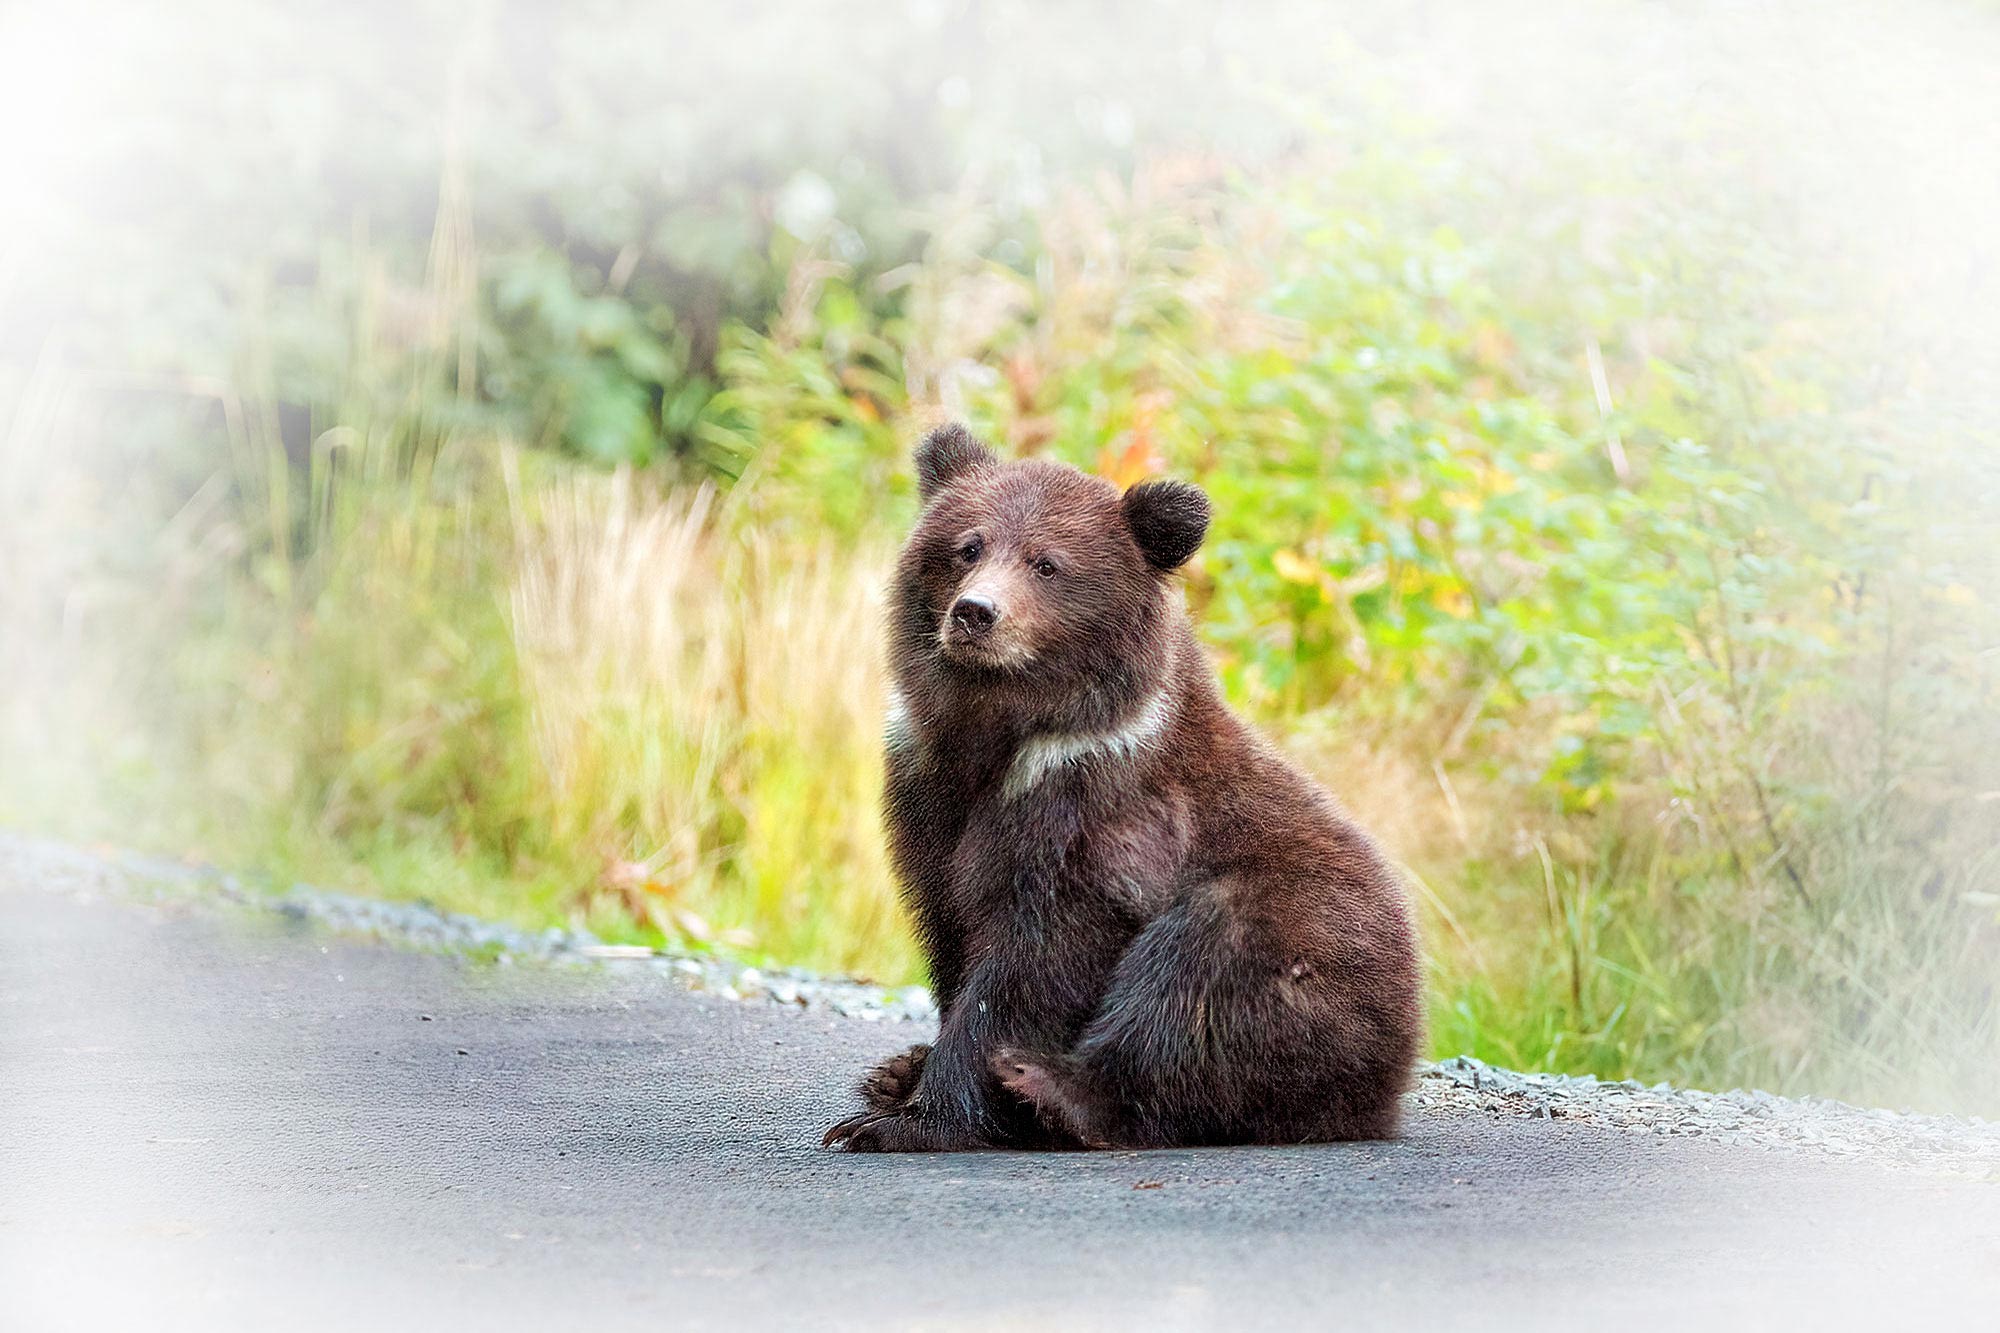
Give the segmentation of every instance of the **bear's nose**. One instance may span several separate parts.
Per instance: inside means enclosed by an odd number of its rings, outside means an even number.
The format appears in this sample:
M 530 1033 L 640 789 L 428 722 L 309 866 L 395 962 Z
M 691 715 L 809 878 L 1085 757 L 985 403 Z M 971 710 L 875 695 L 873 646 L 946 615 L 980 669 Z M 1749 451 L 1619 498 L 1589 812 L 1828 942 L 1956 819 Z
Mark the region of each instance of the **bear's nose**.
M 952 607 L 950 617 L 955 627 L 970 634 L 982 635 L 991 630 L 998 618 L 998 611 L 993 602 L 986 597 L 976 594 L 967 594 L 959 598 Z

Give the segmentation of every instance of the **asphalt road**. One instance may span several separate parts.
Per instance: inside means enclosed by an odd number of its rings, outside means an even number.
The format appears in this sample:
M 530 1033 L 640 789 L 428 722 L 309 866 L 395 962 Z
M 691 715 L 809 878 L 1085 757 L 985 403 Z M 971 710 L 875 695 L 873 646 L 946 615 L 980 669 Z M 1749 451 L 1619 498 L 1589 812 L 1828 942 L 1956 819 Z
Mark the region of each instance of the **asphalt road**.
M 1465 1328 L 1646 1326 L 2000 1328 L 2000 1186 L 1525 1117 L 1420 1113 L 1391 1144 L 1098 1154 L 849 1157 L 816 1147 L 863 1063 L 914 1038 L 915 1028 L 692 997 L 651 976 L 499 967 L 344 940 L 270 917 L 7 886 L 0 874 L 0 1325 L 10 1329 L 536 1328 L 823 1327 L 1240 1327 L 1299 1322 Z

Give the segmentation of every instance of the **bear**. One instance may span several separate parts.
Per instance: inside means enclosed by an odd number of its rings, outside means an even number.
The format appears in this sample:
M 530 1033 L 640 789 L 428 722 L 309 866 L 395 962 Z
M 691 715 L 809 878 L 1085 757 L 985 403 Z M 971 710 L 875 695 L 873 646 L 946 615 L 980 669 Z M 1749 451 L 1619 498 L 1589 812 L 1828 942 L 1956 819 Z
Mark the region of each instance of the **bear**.
M 822 1144 L 859 1152 L 1282 1144 L 1393 1137 L 1422 1031 L 1418 950 L 1404 887 L 1384 855 L 1327 792 L 1230 711 L 1200 648 L 1174 575 L 1202 544 L 1212 515 L 1207 495 L 1190 483 L 1154 478 L 1127 489 L 1045 458 L 1005 462 L 960 424 L 932 430 L 915 451 L 921 514 L 895 568 L 888 616 L 892 688 L 886 724 L 885 822 L 893 866 L 941 1008 L 936 1039 L 893 1056 L 862 1079 L 863 1109 L 826 1130 Z

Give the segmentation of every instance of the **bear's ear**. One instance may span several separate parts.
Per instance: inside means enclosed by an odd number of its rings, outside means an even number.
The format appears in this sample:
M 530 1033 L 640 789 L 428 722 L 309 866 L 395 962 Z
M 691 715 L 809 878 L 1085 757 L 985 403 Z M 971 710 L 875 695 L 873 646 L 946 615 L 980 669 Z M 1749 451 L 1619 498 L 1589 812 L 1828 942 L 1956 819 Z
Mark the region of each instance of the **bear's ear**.
M 1199 488 L 1184 482 L 1160 479 L 1141 483 L 1126 491 L 1122 503 L 1123 515 L 1139 549 L 1151 566 L 1162 571 L 1175 570 L 1196 552 L 1205 535 L 1212 514 L 1209 500 Z
M 997 460 L 991 451 L 960 423 L 948 423 L 932 430 L 917 446 L 915 457 L 921 499 L 927 503 L 939 492 L 954 481 L 975 471 L 995 464 Z

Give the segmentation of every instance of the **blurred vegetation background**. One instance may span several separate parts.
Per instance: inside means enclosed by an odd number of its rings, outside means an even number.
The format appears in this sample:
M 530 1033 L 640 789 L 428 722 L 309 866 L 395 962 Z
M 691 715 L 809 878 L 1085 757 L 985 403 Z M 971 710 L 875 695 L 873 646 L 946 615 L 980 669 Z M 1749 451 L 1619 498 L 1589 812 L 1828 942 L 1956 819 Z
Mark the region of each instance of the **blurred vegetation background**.
M 1246 7 L 772 3 L 726 21 L 684 7 L 384 4 L 276 9 L 202 1 L 2 19 L 9 179 L 0 251 L 0 821 L 451 907 L 909 982 L 922 977 L 886 868 L 878 824 L 881 583 L 915 507 L 905 451 L 925 425 L 961 416 L 1012 454 L 1057 456 L 1125 483 L 1166 471 L 1206 486 L 1219 516 L 1186 593 L 1231 697 L 1379 831 L 1416 886 L 1430 960 L 1433 1047 L 1511 1065 L 2000 1112 L 2000 606 L 1996 239 L 1995 17 L 1989 5 L 1829 6 L 1807 15 L 1640 3 Z

